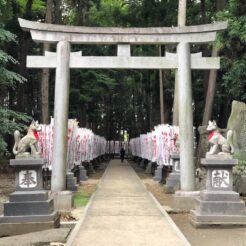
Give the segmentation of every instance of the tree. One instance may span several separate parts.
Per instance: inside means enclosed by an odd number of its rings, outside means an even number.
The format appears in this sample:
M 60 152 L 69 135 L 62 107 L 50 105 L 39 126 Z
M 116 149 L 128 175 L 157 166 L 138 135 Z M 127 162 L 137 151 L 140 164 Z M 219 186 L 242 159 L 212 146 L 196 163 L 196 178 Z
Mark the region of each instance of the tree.
M 7 14 L 11 15 L 11 7 L 8 3 L 4 1 L 0 1 L 0 16 L 4 17 L 0 21 L 3 24 L 0 24 L 0 92 L 6 92 L 1 94 L 0 115 L 0 153 L 7 150 L 7 144 L 5 139 L 7 134 L 11 134 L 14 130 L 19 129 L 19 130 L 23 129 L 25 125 L 22 123 L 30 121 L 30 117 L 22 113 L 19 113 L 9 109 L 8 101 L 9 97 L 7 90 L 8 86 L 14 88 L 17 83 L 23 83 L 25 80 L 25 78 L 14 72 L 7 69 L 9 63 L 17 64 L 17 61 L 11 56 L 7 54 L 4 50 L 6 43 L 15 42 L 16 36 L 10 32 L 4 29 L 3 22 L 10 18 Z M 10 12 L 5 12 L 7 10 Z
M 49 122 L 49 79 L 50 75 L 48 67 L 44 69 L 42 69 L 41 89 L 41 114 L 42 120 L 41 120 L 43 124 L 48 124 Z M 45 22 L 48 23 L 52 23 L 52 16 L 53 10 L 52 12 L 53 6 L 53 0 L 47 0 L 46 3 L 46 7 Z M 43 53 L 47 52 L 45 51 L 50 51 L 50 44 L 48 43 L 44 43 L 43 46 Z
M 207 92 L 206 96 L 204 112 L 203 116 L 202 125 L 207 125 L 209 120 L 211 120 L 212 110 L 214 100 L 216 84 L 217 72 L 216 70 L 210 70 L 209 77 Z M 217 9 L 215 10 L 220 11 L 221 11 L 224 6 L 225 2 L 226 1 L 217 0 L 216 3 Z M 213 44 L 212 51 L 212 55 L 210 56 L 214 57 L 218 56 L 219 50 L 217 46 L 216 48 L 216 44 Z

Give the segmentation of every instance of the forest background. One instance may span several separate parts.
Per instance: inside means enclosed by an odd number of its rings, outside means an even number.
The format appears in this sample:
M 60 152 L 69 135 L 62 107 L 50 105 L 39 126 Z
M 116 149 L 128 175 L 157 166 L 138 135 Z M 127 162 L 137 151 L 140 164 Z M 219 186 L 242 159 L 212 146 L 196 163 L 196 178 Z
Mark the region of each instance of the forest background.
M 13 140 L 12 134 L 15 129 L 22 129 L 29 123 L 31 118 L 47 124 L 53 115 L 54 99 L 55 69 L 26 69 L 26 55 L 42 55 L 45 50 L 56 52 L 56 46 L 48 44 L 38 44 L 33 42 L 28 32 L 24 32 L 19 28 L 18 17 L 29 20 L 50 23 L 67 25 L 104 27 L 108 26 L 119 27 L 164 27 L 177 26 L 178 14 L 178 0 L 12 0 L 0 0 L 0 153 L 5 151 L 12 146 Z M 104 136 L 108 139 L 120 140 L 122 130 L 127 130 L 131 138 L 147 132 L 160 123 L 160 101 L 159 70 L 96 70 L 76 69 L 71 71 L 69 118 L 78 118 L 81 127 L 91 128 L 96 134 Z M 219 55 L 221 59 L 221 69 L 217 71 L 192 71 L 193 101 L 194 127 L 206 124 L 208 119 L 215 119 L 221 128 L 225 128 L 230 114 L 232 100 L 246 102 L 246 2 L 235 0 L 187 0 L 186 12 L 186 25 L 195 25 L 206 24 L 224 20 L 228 20 L 228 29 L 218 35 L 215 44 L 205 45 L 191 45 L 192 53 L 203 51 L 203 56 L 214 56 Z M 162 73 L 164 104 L 164 123 L 173 124 L 173 111 L 175 76 L 175 71 L 165 69 Z M 136 56 L 164 56 L 165 52 L 176 52 L 176 46 L 172 45 L 161 46 L 147 45 L 137 45 L 131 47 L 131 55 Z M 72 45 L 72 51 L 82 51 L 83 55 L 100 56 L 109 55 L 116 56 L 116 45 Z

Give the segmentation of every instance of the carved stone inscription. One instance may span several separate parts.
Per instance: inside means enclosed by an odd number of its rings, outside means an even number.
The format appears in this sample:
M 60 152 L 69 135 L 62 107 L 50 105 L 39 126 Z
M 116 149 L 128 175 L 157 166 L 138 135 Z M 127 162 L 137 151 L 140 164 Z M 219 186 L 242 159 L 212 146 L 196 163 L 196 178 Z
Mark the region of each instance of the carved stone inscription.
M 19 172 L 19 186 L 22 188 L 33 188 L 37 186 L 37 172 L 34 170 L 23 170 Z
M 230 186 L 230 182 L 229 171 L 225 170 L 213 170 L 212 173 L 212 187 L 215 188 L 228 188 Z
M 179 161 L 175 161 L 174 164 L 174 170 L 177 172 L 181 171 L 180 170 L 180 162 Z

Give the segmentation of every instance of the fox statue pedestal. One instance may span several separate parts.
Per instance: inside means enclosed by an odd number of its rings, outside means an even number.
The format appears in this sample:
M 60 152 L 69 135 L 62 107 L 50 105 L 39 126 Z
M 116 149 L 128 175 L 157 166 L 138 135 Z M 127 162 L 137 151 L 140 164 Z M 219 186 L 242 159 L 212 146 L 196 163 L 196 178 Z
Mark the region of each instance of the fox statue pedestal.
M 47 191 L 43 190 L 42 166 L 45 162 L 41 159 L 33 159 L 30 158 L 26 159 L 16 159 L 10 160 L 10 165 L 16 168 L 16 191 L 10 194 L 9 202 L 4 203 L 4 214 L 0 218 L 0 236 L 6 236 L 22 234 L 57 227 L 59 227 L 60 221 L 57 211 L 54 211 L 53 203 L 53 199 L 50 199 Z
M 200 198 L 196 200 L 196 210 L 191 210 L 190 219 L 191 223 L 196 227 L 203 227 L 209 225 L 246 225 L 246 213 L 245 206 L 244 202 L 239 199 L 239 194 L 233 191 L 233 186 L 232 167 L 238 163 L 238 160 L 226 157 L 225 159 L 219 155 L 214 155 L 214 158 L 207 156 L 211 159 L 206 158 L 201 160 L 201 162 L 207 169 L 206 189 L 200 192 Z

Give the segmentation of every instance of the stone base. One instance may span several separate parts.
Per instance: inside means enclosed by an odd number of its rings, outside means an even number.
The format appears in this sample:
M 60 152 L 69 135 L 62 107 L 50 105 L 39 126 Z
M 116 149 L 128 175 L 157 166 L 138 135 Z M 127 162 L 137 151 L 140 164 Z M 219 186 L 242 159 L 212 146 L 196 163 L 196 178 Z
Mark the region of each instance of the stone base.
M 85 166 L 79 166 L 79 181 L 86 181 L 88 179 L 87 172 L 84 167 Z
M 174 172 L 173 172 L 168 176 L 165 187 L 165 192 L 171 194 L 178 190 L 179 188 L 180 190 L 180 173 Z
M 190 222 L 194 227 L 199 228 L 206 227 L 212 225 L 232 226 L 246 226 L 246 215 L 242 216 L 243 215 L 202 215 L 198 214 L 195 210 L 191 210 L 190 217 L 189 216 Z
M 100 167 L 100 162 L 99 158 L 94 158 L 96 159 L 92 160 L 92 164 L 95 171 L 96 170 Z
M 9 222 L 1 222 L 0 225 L 0 237 L 6 236 L 10 236 L 24 234 L 32 232 L 40 231 L 54 228 L 58 228 L 60 225 L 60 219 L 58 215 L 57 217 L 57 212 L 55 216 L 54 216 L 53 220 L 49 221 L 39 222 L 25 222 L 27 221 L 18 222 L 14 223 L 13 221 L 12 223 L 10 218 Z M 0 222 L 1 220 L 4 217 L 0 217 Z
M 70 191 L 60 191 L 58 192 L 53 192 L 52 195 L 54 199 L 54 206 L 55 210 L 62 211 L 70 211 L 72 208 L 72 192 Z
M 68 172 L 66 175 L 66 186 L 67 190 L 73 191 L 77 191 L 78 190 L 78 186 L 76 182 L 76 178 L 74 177 L 74 173 L 72 172 Z
M 148 162 L 147 167 L 146 165 L 145 173 L 147 174 L 151 174 L 152 172 L 152 162 L 150 162 L 152 161 Z
M 163 166 L 157 166 L 157 169 L 155 171 L 155 176 L 152 178 L 156 181 L 161 182 L 162 180 L 162 172 Z
M 94 174 L 95 172 L 93 164 L 90 162 L 88 162 L 88 173 L 90 174 Z
M 145 169 L 146 164 L 146 160 L 144 159 L 142 159 L 140 163 L 140 167 L 144 169 Z
M 246 211 L 244 202 L 240 200 L 238 193 L 231 191 L 217 191 L 203 190 L 199 199 L 196 200 L 196 210 L 191 211 L 191 215 L 190 219 L 192 224 L 197 227 L 202 226 L 214 224 L 233 225 L 246 225 Z
M 189 211 L 195 208 L 196 200 L 199 196 L 200 195 L 200 191 L 176 191 L 174 195 L 173 196 L 173 206 L 172 206 L 174 210 Z

